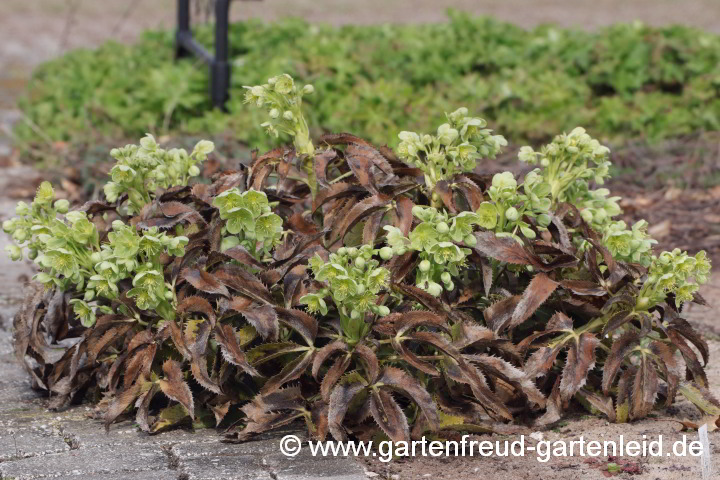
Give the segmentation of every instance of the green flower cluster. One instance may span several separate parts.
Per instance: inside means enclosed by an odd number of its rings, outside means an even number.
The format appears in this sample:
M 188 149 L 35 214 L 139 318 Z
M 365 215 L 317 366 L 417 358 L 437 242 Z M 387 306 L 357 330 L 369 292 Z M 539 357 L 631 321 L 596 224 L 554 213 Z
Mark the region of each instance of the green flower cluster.
M 166 283 L 160 258 L 163 253 L 173 256 L 183 256 L 189 238 L 182 236 L 171 237 L 154 227 L 140 233 L 133 227 L 117 220 L 112 223 L 113 230 L 108 234 L 108 243 L 104 243 L 98 251 L 93 252 L 90 256 L 92 267 L 84 273 L 88 276 L 84 292 L 84 298 L 71 300 L 76 314 L 86 326 L 94 324 L 95 318 L 94 308 L 104 308 L 95 302 L 89 303 L 97 299 L 115 300 L 120 295 L 118 283 L 126 279 L 132 279 L 133 288 L 127 292 L 127 296 L 134 299 L 136 306 L 141 310 L 155 310 L 162 318 L 171 319 L 174 315 L 171 303 L 175 301 L 173 286 Z M 50 280 L 48 273 L 40 273 L 37 279 L 45 284 Z M 125 315 L 133 316 L 131 311 L 124 305 L 119 306 Z
M 519 160 L 533 165 L 538 163 L 544 168 L 543 173 L 545 180 L 550 186 L 550 192 L 553 203 L 560 201 L 568 201 L 566 193 L 579 179 L 592 180 L 598 184 L 603 184 L 605 179 L 609 176 L 609 168 L 611 164 L 608 160 L 610 151 L 597 140 L 589 136 L 583 127 L 577 127 L 569 133 L 556 136 L 551 143 L 542 147 L 538 153 L 529 146 L 522 147 L 518 155 Z
M 313 86 L 308 84 L 301 88 L 296 86 L 292 77 L 286 73 L 268 79 L 268 84 L 252 86 L 243 86 L 246 90 L 244 103 L 254 103 L 259 108 L 267 108 L 270 119 L 260 125 L 271 135 L 277 137 L 280 131 L 293 137 L 294 145 L 298 154 L 304 154 L 310 157 L 314 156 L 314 147 L 309 135 L 309 128 L 302 112 L 302 99 L 304 95 L 308 95 L 314 92 Z
M 16 212 L 18 216 L 3 223 L 3 230 L 12 236 L 16 244 L 5 247 L 11 259 L 17 261 L 23 259 L 23 250 L 27 248 L 29 257 L 49 272 L 37 274 L 35 278 L 45 283 L 53 283 L 64 290 L 71 284 L 75 284 L 80 290 L 85 283 L 87 272 L 91 270 L 93 265 L 90 256 L 93 251 L 99 249 L 97 229 L 84 212 L 75 211 L 68 213 L 69 201 L 62 199 L 55 201 L 55 194 L 50 182 L 43 182 L 39 187 L 33 201 L 29 206 L 24 202 L 17 203 Z M 58 216 L 66 214 L 64 218 Z
M 310 259 L 309 264 L 315 280 L 326 285 L 316 292 L 305 295 L 300 299 L 301 303 L 307 305 L 310 312 L 327 315 L 328 307 L 325 299 L 330 297 L 336 306 L 344 335 L 353 342 L 357 342 L 365 336 L 369 330 L 369 325 L 365 321 L 365 317 L 368 312 L 380 316 L 389 315 L 389 307 L 378 304 L 378 294 L 385 290 L 390 278 L 390 273 L 386 268 L 378 266 L 381 262 L 373 257 L 381 252 L 369 245 L 363 245 L 359 247 L 341 247 L 336 252 L 331 254 L 327 262 L 318 255 Z
M 117 161 L 110 172 L 112 181 L 105 184 L 104 191 L 106 197 L 109 202 L 115 202 L 127 194 L 127 203 L 125 207 L 129 215 L 137 213 L 141 210 L 143 206 L 152 200 L 151 195 L 159 188 L 167 188 L 180 185 L 187 185 L 191 177 L 199 176 L 200 172 L 198 165 L 206 160 L 208 154 L 214 150 L 214 144 L 206 140 L 199 141 L 189 155 L 185 149 L 175 149 L 165 150 L 159 147 L 152 135 L 148 134 L 140 140 L 140 145 L 129 145 L 111 150 L 110 154 Z
M 483 221 L 481 225 L 489 229 L 494 229 L 498 236 L 507 236 L 522 241 L 518 233 L 529 239 L 533 239 L 537 236 L 530 224 L 525 221 L 525 217 L 534 218 L 538 229 L 545 229 L 551 222 L 549 211 L 551 206 L 550 193 L 550 186 L 536 168 L 526 175 L 522 186 L 523 194 L 518 189 L 518 183 L 511 172 L 498 173 L 494 175 L 488 193 L 493 203 L 483 202 L 478 212 Z
M 602 241 L 615 259 L 627 262 L 639 263 L 646 267 L 650 265 L 652 259 L 651 255 L 652 251 L 652 246 L 658 242 L 651 238 L 647 233 L 648 222 L 644 220 L 640 220 L 629 229 L 624 221 L 612 221 L 599 231 L 603 232 Z
M 283 234 L 283 220 L 271 210 L 266 194 L 252 189 L 241 193 L 238 188 L 232 188 L 218 195 L 212 203 L 219 211 L 221 219 L 226 220 L 226 224 L 223 230 L 226 234 L 222 241 L 221 250 L 224 251 L 237 245 L 241 245 L 258 259 L 262 260 L 269 256 L 272 248 L 280 242 Z
M 18 216 L 3 223 L 4 231 L 11 234 L 17 243 L 6 248 L 12 260 L 22 260 L 24 248 L 28 250 L 28 256 L 42 269 L 33 279 L 49 287 L 55 286 L 65 291 L 74 286 L 74 290 L 84 292 L 84 299 L 74 299 L 70 301 L 77 316 L 86 327 L 95 323 L 96 312 L 111 313 L 110 308 L 95 300 L 116 300 L 119 295 L 118 282 L 132 278 L 133 288 L 127 293 L 141 310 L 155 310 L 164 318 L 171 318 L 173 310 L 169 302 L 174 300 L 173 288 L 165 283 L 160 254 L 164 253 L 174 256 L 182 256 L 189 238 L 183 236 L 171 237 L 154 227 L 140 233 L 133 227 L 125 224 L 119 220 L 114 221 L 106 243 L 100 243 L 98 231 L 95 225 L 84 211 L 68 211 L 68 202 L 64 200 L 54 201 L 54 191 L 49 182 L 43 182 L 38 189 L 35 200 L 29 205 L 19 201 L 16 211 Z M 133 314 L 123 306 L 126 314 Z
M 470 172 L 474 169 L 479 158 L 494 158 L 508 142 L 502 135 L 492 135 L 492 130 L 486 128 L 487 122 L 481 118 L 467 116 L 469 109 L 462 107 L 451 113 L 446 115 L 448 122 L 439 126 L 435 136 L 427 134 L 421 135 L 415 132 L 403 131 L 397 136 L 401 141 L 397 148 L 398 156 L 409 164 L 420 169 L 424 173 L 427 187 L 431 190 L 438 181 L 451 178 L 458 173 Z
M 693 294 L 698 290 L 700 285 L 708 281 L 711 267 L 711 263 L 704 251 L 700 251 L 693 257 L 677 248 L 670 252 L 666 251 L 657 256 L 653 256 L 648 272 L 647 277 L 638 294 L 635 309 L 645 311 L 664 301 L 667 295 L 674 294 L 675 302 L 678 307 L 683 303 L 693 299 Z
M 612 218 L 623 212 L 618 203 L 621 198 L 617 196 L 607 197 L 611 193 L 607 188 L 590 189 L 588 182 L 585 180 L 579 180 L 565 192 L 569 201 L 579 209 L 584 220 L 595 230 L 601 232 L 612 222 Z
M 481 225 L 481 216 L 476 213 L 466 211 L 450 217 L 447 212 L 431 207 L 413 206 L 412 214 L 421 221 L 409 234 L 409 238 L 404 236 L 398 228 L 393 226 L 385 226 L 387 246 L 380 250 L 381 258 L 388 258 L 394 255 L 400 255 L 409 250 L 418 251 L 420 261 L 416 273 L 416 285 L 434 296 L 440 295 L 443 290 L 452 291 L 455 287 L 452 277 L 458 276 L 467 256 L 471 253 L 470 249 L 460 247 L 455 243 L 463 243 L 472 247 L 478 242 L 472 234 L 475 225 Z
M 23 260 L 23 249 L 28 248 L 28 257 L 33 261 L 37 256 L 39 251 L 43 250 L 44 243 L 40 240 L 40 235 L 50 233 L 52 228 L 63 229 L 67 227 L 63 222 L 57 219 L 58 214 L 66 214 L 71 204 L 66 199 L 55 200 L 55 193 L 50 182 L 42 182 L 38 188 L 33 202 L 29 205 L 24 202 L 19 202 L 15 208 L 16 217 L 3 222 L 3 231 L 11 235 L 17 245 L 8 245 L 5 250 L 13 261 Z M 80 240 L 85 240 L 88 226 L 85 222 L 81 222 L 79 231 L 75 235 Z M 91 235 L 97 243 L 97 230 Z M 84 249 L 84 244 L 79 247 Z
M 553 204 L 559 201 L 571 203 L 578 208 L 583 219 L 591 228 L 602 234 L 602 241 L 615 258 L 622 261 L 638 263 L 647 267 L 652 262 L 651 253 L 652 245 L 658 243 L 647 235 L 647 222 L 639 221 L 629 230 L 625 222 L 612 219 L 623 212 L 618 203 L 621 197 L 611 196 L 607 188 L 590 189 L 590 181 L 601 184 L 609 177 L 609 149 L 588 135 L 583 128 L 577 127 L 571 133 L 557 136 L 552 143 L 541 148 L 540 152 L 536 152 L 529 146 L 522 147 L 518 156 L 521 161 L 532 164 L 539 163 L 542 167 L 542 177 L 549 187 L 549 193 Z M 577 237 L 578 247 L 582 250 L 590 246 L 585 239 Z M 547 220 L 543 216 L 542 221 L 538 218 L 539 226 Z

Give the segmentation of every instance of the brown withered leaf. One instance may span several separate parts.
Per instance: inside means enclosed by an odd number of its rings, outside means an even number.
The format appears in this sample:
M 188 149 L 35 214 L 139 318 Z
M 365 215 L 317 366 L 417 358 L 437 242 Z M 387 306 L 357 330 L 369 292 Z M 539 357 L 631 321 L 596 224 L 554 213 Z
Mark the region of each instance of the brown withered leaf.
M 375 353 L 371 348 L 366 345 L 361 343 L 361 344 L 356 345 L 352 353 L 361 359 L 364 364 L 369 375 L 368 381 L 372 383 L 376 381 L 380 371 L 379 362 Z
M 183 299 L 177 306 L 177 311 L 180 315 L 187 312 L 194 313 L 202 313 L 210 322 L 211 326 L 214 326 L 216 322 L 216 318 L 214 309 L 206 299 L 198 296 L 190 296 Z
M 603 296 L 608 294 L 608 290 L 593 282 L 585 280 L 561 280 L 559 283 L 561 287 L 577 295 L 586 296 Z
M 328 188 L 320 190 L 313 201 L 312 212 L 313 213 L 322 206 L 329 202 L 350 197 L 361 197 L 367 195 L 367 191 L 359 185 L 345 182 L 338 182 L 333 184 Z
M 215 417 L 216 422 L 216 426 L 219 426 L 224 419 L 228 413 L 232 402 L 230 400 L 218 405 L 214 405 L 210 404 L 209 406 L 213 413 Z
M 412 209 L 414 204 L 409 197 L 402 195 L 395 198 L 395 210 L 394 208 L 395 219 L 394 226 L 401 230 L 404 236 L 408 236 L 411 230 L 413 220 Z
M 183 405 L 192 419 L 194 420 L 194 403 L 191 391 L 188 385 L 184 380 L 181 366 L 179 362 L 169 359 L 164 362 L 162 368 L 166 378 L 158 380 L 158 384 L 162 392 L 169 398 Z
M 646 354 L 642 354 L 640 364 L 635 376 L 630 401 L 630 419 L 644 418 L 653 409 L 658 387 L 658 380 L 657 373 L 653 364 Z
M 191 355 L 190 364 L 191 368 L 191 372 L 195 380 L 203 387 L 217 394 L 222 394 L 221 388 L 210 377 L 207 370 L 207 361 L 206 354 L 207 346 L 212 327 L 209 321 L 203 321 L 199 325 L 195 334 L 195 338 L 188 347 Z
M 543 272 L 548 272 L 560 268 L 572 267 L 578 263 L 578 259 L 571 255 L 559 255 L 547 263 L 546 263 L 538 256 L 530 252 L 522 245 L 515 240 L 509 237 L 497 237 L 494 232 L 488 231 L 480 231 L 474 233 L 478 243 L 472 249 L 480 255 L 508 263 L 522 265 L 531 265 L 537 270 Z
M 441 180 L 436 183 L 435 188 L 433 192 L 438 194 L 444 204 L 447 208 L 449 213 L 453 215 L 457 214 L 458 210 L 455 205 L 455 202 L 453 197 L 453 193 L 447 180 Z
M 294 309 L 287 309 L 278 307 L 276 310 L 279 321 L 285 324 L 294 330 L 302 336 L 308 346 L 313 346 L 317 335 L 318 327 L 317 320 L 303 311 Z
M 520 369 L 512 365 L 501 358 L 490 355 L 482 354 L 474 354 L 470 355 L 466 354 L 464 358 L 478 366 L 480 370 L 492 376 L 501 378 L 516 388 L 517 392 L 539 407 L 544 409 L 546 400 L 544 395 L 538 389 L 532 378 Z
M 353 173 L 360 184 L 373 194 L 377 194 L 378 190 L 376 185 L 375 172 L 378 170 L 388 174 L 392 174 L 392 168 L 388 162 L 375 148 L 368 144 L 350 143 L 345 152 L 345 160 Z
M 321 396 L 325 402 L 329 401 L 331 391 L 347 370 L 350 365 L 352 358 L 350 354 L 346 354 L 338 358 L 328 370 L 321 382 L 320 389 Z
M 215 279 L 227 287 L 245 295 L 255 299 L 262 303 L 273 303 L 273 299 L 271 294 L 267 287 L 256 277 L 237 265 L 223 264 L 217 267 L 213 272 Z
M 427 292 L 417 287 L 411 285 L 399 283 L 395 283 L 391 285 L 393 289 L 398 291 L 404 295 L 422 304 L 425 308 L 442 317 L 456 322 L 467 321 L 473 321 L 463 310 L 453 309 L 438 298 L 431 295 Z
M 458 175 L 453 180 L 455 186 L 464 199 L 469 210 L 473 211 L 477 211 L 484 199 L 480 188 L 477 183 L 467 176 L 463 175 Z
M 557 288 L 558 284 L 543 273 L 538 273 L 532 279 L 530 283 L 524 292 L 513 313 L 507 328 L 510 329 L 522 323 L 530 317 L 550 296 Z
M 678 390 L 684 397 L 695 405 L 699 409 L 706 414 L 711 415 L 720 415 L 720 403 L 707 388 L 694 382 L 688 381 L 684 381 L 679 384 Z
M 410 441 L 410 433 L 407 419 L 403 411 L 394 399 L 390 393 L 381 389 L 372 392 L 368 401 L 371 414 L 374 420 L 383 431 L 393 442 Z
M 655 356 L 653 360 L 664 375 L 667 386 L 665 407 L 669 407 L 674 401 L 683 372 L 681 367 L 672 349 L 667 344 L 660 341 L 653 341 L 650 345 L 650 350 Z
M 244 297 L 235 296 L 230 299 L 229 308 L 242 314 L 245 319 L 253 326 L 263 339 L 271 341 L 277 341 L 279 330 L 279 325 L 276 311 L 273 305 L 256 302 Z
M 439 423 L 439 419 L 436 406 L 431 396 L 417 380 L 406 372 L 400 369 L 393 367 L 385 367 L 381 372 L 377 380 L 376 384 L 381 384 L 398 391 L 409 398 L 419 407 L 426 419 L 432 431 L 437 430 Z
M 581 401 L 587 403 L 592 408 L 606 415 L 610 422 L 616 422 L 616 414 L 612 398 L 608 396 L 601 395 L 597 393 L 584 388 L 582 388 L 576 393 L 576 397 L 580 397 Z
M 141 394 L 144 382 L 143 380 L 140 380 L 114 397 L 108 408 L 104 416 L 105 430 L 109 431 L 110 424 L 128 408 L 137 398 Z
M 348 345 L 343 340 L 337 340 L 326 345 L 318 350 L 316 355 L 315 355 L 312 367 L 312 374 L 315 379 L 318 380 L 318 374 L 323 363 L 335 353 L 340 352 L 348 352 Z
M 298 387 L 291 387 L 290 388 L 280 389 L 266 395 L 257 395 L 248 403 L 243 406 L 242 410 L 247 418 L 247 423 L 241 431 L 230 434 L 225 441 L 232 442 L 243 442 L 260 433 L 289 424 L 305 415 L 305 402 Z
M 630 351 L 638 342 L 640 337 L 636 332 L 630 331 L 613 341 L 611 350 L 606 360 L 603 368 L 602 389 L 604 395 L 609 395 L 610 389 L 614 381 L 625 358 Z
M 241 245 L 237 245 L 222 252 L 222 254 L 227 256 L 239 262 L 244 265 L 249 265 L 259 270 L 265 270 L 265 265 L 257 260 Z
M 519 295 L 514 295 L 505 298 L 494 303 L 488 307 L 482 312 L 487 325 L 493 332 L 498 333 L 506 329 L 512 318 L 514 312 L 520 302 L 522 297 Z
M 328 427 L 331 434 L 337 441 L 347 441 L 347 434 L 343 425 L 343 421 L 352 400 L 355 396 L 365 389 L 365 385 L 358 382 L 352 383 L 341 383 L 335 386 L 331 393 L 328 404 Z
M 317 183 L 321 186 L 326 188 L 329 187 L 327 176 L 327 168 L 328 164 L 337 158 L 337 154 L 335 150 L 329 148 L 317 152 L 313 160 L 313 166 Z
M 288 382 L 295 380 L 300 377 L 311 364 L 316 351 L 314 349 L 310 349 L 304 354 L 298 356 L 292 360 L 286 363 L 282 370 L 277 374 L 269 378 L 259 392 L 264 395 L 275 391 L 283 385 Z
M 328 404 L 322 401 L 318 401 L 313 404 L 311 411 L 311 417 L 314 430 L 311 432 L 314 439 L 321 441 L 325 440 L 329 432 L 328 423 Z
M 344 238 L 347 232 L 355 226 L 359 221 L 377 211 L 386 207 L 392 200 L 391 196 L 380 193 L 378 193 L 359 202 L 354 205 L 347 214 L 332 230 L 332 236 L 333 240 L 340 240 Z
M 603 329 L 603 335 L 609 334 L 615 330 L 619 328 L 634 318 L 631 314 L 631 311 L 623 309 L 613 314 L 606 324 Z
M 212 274 L 200 269 L 186 268 L 181 273 L 181 277 L 198 290 L 206 293 L 222 295 L 229 298 L 230 294 L 225 285 Z
M 223 325 L 219 324 L 215 326 L 214 337 L 216 341 L 221 348 L 225 360 L 239 367 L 245 372 L 252 376 L 261 376 L 257 370 L 248 363 L 247 359 L 238 342 L 235 331 L 229 324 Z
M 568 353 L 563 371 L 559 389 L 561 400 L 565 406 L 575 393 L 585 385 L 588 373 L 594 366 L 596 357 L 595 350 L 600 340 L 591 333 L 585 332 L 573 341 L 568 342 Z
M 470 363 L 466 362 L 464 358 L 457 359 L 447 359 L 443 365 L 445 374 L 454 381 L 463 384 L 467 384 L 470 388 L 474 397 L 486 414 L 497 420 L 512 420 L 513 416 L 507 407 L 497 395 L 490 389 L 484 376 L 475 366 Z

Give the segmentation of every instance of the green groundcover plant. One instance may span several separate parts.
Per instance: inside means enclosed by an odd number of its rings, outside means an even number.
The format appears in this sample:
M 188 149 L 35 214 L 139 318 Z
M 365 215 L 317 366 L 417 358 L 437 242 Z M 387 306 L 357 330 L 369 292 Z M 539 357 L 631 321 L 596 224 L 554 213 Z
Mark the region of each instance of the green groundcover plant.
M 464 105 L 472 112 L 481 112 L 496 128 L 509 133 L 512 141 L 539 145 L 561 132 L 582 124 L 605 142 L 617 143 L 628 138 L 658 139 L 720 128 L 720 36 L 681 26 L 658 28 L 626 23 L 590 32 L 543 26 L 528 30 L 492 19 L 451 12 L 447 23 L 422 25 L 342 26 L 313 25 L 297 19 L 268 24 L 252 21 L 233 24 L 230 31 L 234 74 L 227 114 L 209 108 L 206 67 L 191 61 L 173 62 L 173 32 L 150 32 L 132 47 L 110 42 L 95 50 L 77 50 L 37 68 L 20 106 L 27 120 L 19 122 L 15 132 L 18 146 L 39 154 L 55 141 L 92 142 L 100 138 L 121 139 L 136 138 L 146 132 L 203 135 L 232 131 L 240 141 L 263 149 L 281 144 L 264 134 L 265 113 L 243 107 L 244 85 L 262 84 L 278 71 L 286 71 L 303 83 L 313 83 L 324 95 L 307 99 L 312 105 L 308 120 L 317 137 L 324 132 L 351 131 L 376 144 L 399 145 L 398 133 L 403 130 L 428 131 L 444 121 L 441 113 Z M 205 27 L 197 30 L 198 39 L 211 47 L 213 29 Z M 288 133 L 279 128 L 281 143 Z
M 7 248 L 13 259 L 32 258 L 40 269 L 15 320 L 15 351 L 38 388 L 50 392 L 55 408 L 87 400 L 95 402 L 107 425 L 133 412 L 140 428 L 153 433 L 188 424 L 223 427 L 233 442 L 300 420 L 315 438 L 389 438 L 396 441 L 428 435 L 443 437 L 458 431 L 502 431 L 504 422 L 545 425 L 558 421 L 567 409 L 578 404 L 617 423 L 642 418 L 654 408 L 672 404 L 679 392 L 706 414 L 720 415 L 720 405 L 710 394 L 707 377 L 708 345 L 680 313 L 684 302 L 704 302 L 696 290 L 709 279 L 710 263 L 703 251 L 693 256 L 679 250 L 654 254 L 644 221 L 630 227 L 618 220 L 618 198 L 598 186 L 608 177 L 609 150 L 579 127 L 537 150 L 522 148 L 518 157 L 537 167 L 521 179 L 506 171 L 487 176 L 474 173 L 477 164 L 498 153 L 507 142 L 464 107 L 447 114 L 445 122 L 430 132 L 401 131 L 396 152 L 347 133 L 326 135 L 311 141 L 300 97 L 313 95 L 313 87 L 297 85 L 288 74 L 246 89 L 245 101 L 265 112 L 264 129 L 289 133 L 295 143 L 253 156 L 250 166 L 221 172 L 206 181 L 192 181 L 214 145 L 200 141 L 192 152 L 164 149 L 150 136 L 111 153 L 116 160 L 104 198 L 72 210 L 43 182 L 32 204 L 18 203 L 17 216 L 2 225 L 17 243 Z

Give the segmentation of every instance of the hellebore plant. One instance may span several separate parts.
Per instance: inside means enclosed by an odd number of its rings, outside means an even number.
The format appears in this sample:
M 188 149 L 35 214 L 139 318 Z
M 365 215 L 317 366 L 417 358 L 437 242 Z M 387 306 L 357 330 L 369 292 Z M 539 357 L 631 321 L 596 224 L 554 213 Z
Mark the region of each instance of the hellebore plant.
M 495 155 L 506 142 L 462 108 L 450 114 L 435 136 L 404 132 L 398 154 L 349 134 L 325 135 L 312 146 L 300 101 L 312 88 L 297 89 L 291 77 L 281 74 L 262 86 L 249 88 L 247 99 L 269 110 L 268 131 L 291 134 L 294 146 L 255 156 L 248 167 L 216 173 L 210 182 L 190 183 L 213 145 L 201 141 L 192 153 L 161 149 L 151 137 L 113 152 L 117 162 L 103 200 L 89 202 L 74 211 L 43 182 L 32 204 L 19 203 L 16 217 L 2 225 L 17 243 L 7 248 L 12 259 L 33 258 L 39 270 L 15 319 L 16 353 L 37 387 L 51 393 L 54 407 L 100 397 L 98 411 L 107 425 L 132 411 L 140 428 L 153 434 L 179 425 L 214 426 L 227 431 L 227 441 L 239 441 L 298 420 L 305 422 L 312 437 L 409 439 L 427 433 L 447 437 L 458 431 L 502 431 L 501 423 L 518 418 L 542 427 L 561 419 L 564 411 L 581 405 L 618 423 L 646 416 L 658 403 L 670 406 L 679 392 L 706 414 L 720 416 L 720 403 L 711 395 L 704 369 L 710 351 L 705 341 L 681 315 L 684 302 L 704 302 L 697 289 L 708 280 L 711 265 L 704 252 L 654 252 L 644 220 L 629 228 L 618 219 L 618 198 L 592 186 L 607 179 L 609 151 L 578 128 L 536 151 L 524 147 L 519 158 L 540 165 L 520 182 L 508 171 L 485 177 L 473 173 L 477 162 Z

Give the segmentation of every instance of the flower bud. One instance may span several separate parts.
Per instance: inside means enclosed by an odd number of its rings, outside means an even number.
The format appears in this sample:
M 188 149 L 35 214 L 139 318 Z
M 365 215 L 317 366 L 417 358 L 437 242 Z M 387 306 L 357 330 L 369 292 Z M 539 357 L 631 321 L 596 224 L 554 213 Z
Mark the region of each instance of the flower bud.
M 30 214 L 30 207 L 24 202 L 18 202 L 18 203 L 15 210 L 16 215 L 17 215 L 21 216 Z
M 345 247 L 341 247 L 337 250 L 337 254 L 341 256 L 345 256 L 347 253 L 347 248 Z
M 2 226 L 4 232 L 10 234 L 14 232 L 16 228 L 14 219 L 10 219 L 12 220 L 7 220 L 3 222 Z
M 425 273 L 429 271 L 431 267 L 429 260 L 425 259 L 420 262 L 419 267 L 420 271 Z
M 436 229 L 439 233 L 443 234 L 448 232 L 449 231 L 449 227 L 446 222 L 441 222 L 437 224 Z
M 280 111 L 276 108 L 272 108 L 269 112 L 269 114 L 270 118 L 275 119 L 279 117 L 280 115 Z
M 24 242 L 27 239 L 28 235 L 25 229 L 19 228 L 20 229 L 16 229 L 12 236 L 14 240 L 20 243 Z
M 308 95 L 314 93 L 315 90 L 313 86 L 309 84 L 308 84 L 303 87 L 302 91 L 304 95 Z
M 441 279 L 445 285 L 451 282 L 451 276 L 449 272 L 443 272 L 441 275 Z
M 389 314 L 390 312 L 389 308 L 386 306 L 382 305 L 377 307 L 377 314 L 380 316 L 385 316 Z
M 283 118 L 288 121 L 292 121 L 294 120 L 294 116 L 292 112 L 288 110 L 283 113 Z
M 380 249 L 379 253 L 380 257 L 384 260 L 389 260 L 393 255 L 392 248 L 388 247 L 384 247 Z
M 360 269 L 364 268 L 366 263 L 364 258 L 360 256 L 358 256 L 354 261 L 356 267 L 360 268 Z
M 14 245 L 9 245 L 5 247 L 5 249 L 12 261 L 17 261 L 22 260 L 23 256 L 22 251 L 18 246 Z
M 358 249 L 355 247 L 351 247 L 347 248 L 347 255 L 348 255 L 353 258 L 358 255 Z
M 519 213 L 516 208 L 512 207 L 511 207 L 506 210 L 505 215 L 508 220 L 512 221 L 516 221 L 519 217 Z
M 188 175 L 194 177 L 199 175 L 200 174 L 200 170 L 196 165 L 192 165 L 188 170 Z
M 56 211 L 62 214 L 64 214 L 68 212 L 69 208 L 69 201 L 66 199 L 59 199 L 54 203 L 54 207 Z
M 433 296 L 437 297 L 441 294 L 443 290 L 441 286 L 438 284 L 434 282 L 429 282 L 427 290 L 427 292 Z
M 354 309 L 353 308 L 350 315 L 351 319 L 356 320 L 360 318 L 361 316 L 360 312 Z
M 475 236 L 471 234 L 466 235 L 463 240 L 465 244 L 471 247 L 475 246 L 477 244 L 477 240 Z
M 593 215 L 591 211 L 587 209 L 581 211 L 581 215 L 583 219 L 586 223 L 588 223 L 592 222 L 593 218 Z

